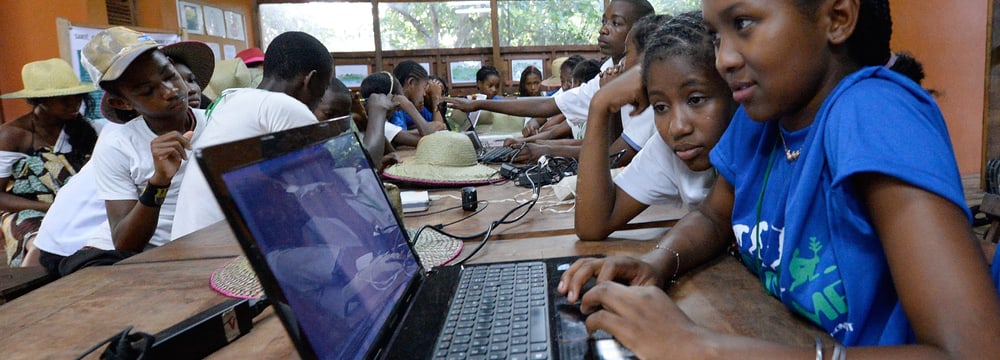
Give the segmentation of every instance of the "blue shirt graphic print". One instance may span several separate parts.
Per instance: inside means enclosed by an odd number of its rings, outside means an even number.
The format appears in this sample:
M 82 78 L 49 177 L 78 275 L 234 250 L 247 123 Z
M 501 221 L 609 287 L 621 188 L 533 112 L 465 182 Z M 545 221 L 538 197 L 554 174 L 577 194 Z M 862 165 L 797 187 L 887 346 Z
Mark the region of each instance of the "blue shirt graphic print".
M 873 67 L 860 70 L 842 80 L 827 98 L 810 126 L 793 132 L 780 129 L 776 121 L 759 122 L 752 120 L 741 107 L 711 154 L 712 163 L 734 188 L 733 229 L 742 262 L 760 277 L 767 291 L 778 298 L 791 310 L 809 319 L 847 346 L 907 344 L 916 340 L 897 296 L 881 242 L 868 215 L 867 207 L 853 181 L 859 173 L 877 173 L 892 177 L 945 198 L 960 207 L 969 216 L 951 143 L 940 111 L 926 91 L 908 79 L 887 69 Z M 786 160 L 786 150 L 802 152 L 796 161 Z M 784 141 L 777 135 L 783 131 Z

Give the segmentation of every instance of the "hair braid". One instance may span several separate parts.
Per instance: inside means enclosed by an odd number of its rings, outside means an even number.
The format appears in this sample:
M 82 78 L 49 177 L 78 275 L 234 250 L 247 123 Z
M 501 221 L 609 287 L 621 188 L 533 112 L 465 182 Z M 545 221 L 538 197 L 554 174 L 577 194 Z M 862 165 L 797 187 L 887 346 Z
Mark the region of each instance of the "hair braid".
M 891 55 L 890 42 L 892 31 L 892 22 L 888 0 L 861 0 L 858 21 L 854 32 L 848 41 L 849 54 L 859 65 L 866 66 L 882 65 L 886 63 Z
M 643 71 L 643 86 L 648 83 L 650 63 L 661 61 L 670 57 L 679 55 L 690 56 L 700 66 L 710 67 L 709 71 L 714 71 L 715 51 L 709 35 L 703 24 L 701 12 L 695 11 L 678 15 L 663 24 L 654 31 L 645 47 L 645 54 L 642 65 Z

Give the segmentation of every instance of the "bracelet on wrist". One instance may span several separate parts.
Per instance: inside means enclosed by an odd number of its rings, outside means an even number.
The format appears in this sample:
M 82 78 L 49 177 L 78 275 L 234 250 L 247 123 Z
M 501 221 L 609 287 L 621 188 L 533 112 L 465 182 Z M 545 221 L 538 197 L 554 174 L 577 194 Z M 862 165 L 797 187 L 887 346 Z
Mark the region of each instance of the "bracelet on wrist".
M 169 190 L 169 185 L 165 186 L 160 186 L 147 183 L 139 197 L 138 202 L 149 207 L 160 207 L 164 202 Z
M 675 260 L 675 269 L 673 274 L 669 280 L 672 285 L 677 283 L 676 279 L 679 272 L 680 266 L 680 254 L 676 251 L 671 248 L 657 244 L 653 248 L 658 249 L 666 250 L 674 254 Z

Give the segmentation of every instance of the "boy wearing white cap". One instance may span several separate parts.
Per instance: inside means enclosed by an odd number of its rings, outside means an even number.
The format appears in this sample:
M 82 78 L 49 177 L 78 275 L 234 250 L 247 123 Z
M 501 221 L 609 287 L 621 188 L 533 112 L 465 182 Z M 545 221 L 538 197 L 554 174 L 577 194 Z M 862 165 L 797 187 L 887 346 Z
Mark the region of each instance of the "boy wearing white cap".
M 86 266 L 111 263 L 153 245 L 160 245 L 168 241 L 179 186 L 182 179 L 191 141 L 204 127 L 205 118 L 203 111 L 191 109 L 188 104 L 188 86 L 169 60 L 158 48 L 158 44 L 146 35 L 123 27 L 113 27 L 97 33 L 83 48 L 81 61 L 108 96 L 108 104 L 119 110 L 135 110 L 140 116 L 127 122 L 121 127 L 101 136 L 96 146 L 90 165 L 96 168 L 97 198 L 104 200 L 107 213 L 107 225 L 100 226 L 84 248 L 65 259 L 73 270 Z
M 96 198 L 97 185 L 95 165 L 88 165 L 83 167 L 69 183 L 64 186 L 50 208 L 38 231 L 35 241 L 37 256 L 50 275 L 59 276 L 61 263 L 64 258 L 75 253 L 88 243 L 98 227 L 108 227 L 104 200 Z M 181 77 L 186 80 L 188 91 L 188 103 L 191 108 L 198 108 L 201 100 L 201 89 L 207 85 L 213 73 L 214 56 L 210 48 L 203 43 L 194 41 L 183 41 L 163 46 L 160 49 L 173 63 Z M 111 132 L 139 115 L 133 111 L 123 111 L 113 108 L 110 104 L 109 95 L 105 95 L 101 105 L 101 111 L 109 123 L 105 124 L 102 131 Z

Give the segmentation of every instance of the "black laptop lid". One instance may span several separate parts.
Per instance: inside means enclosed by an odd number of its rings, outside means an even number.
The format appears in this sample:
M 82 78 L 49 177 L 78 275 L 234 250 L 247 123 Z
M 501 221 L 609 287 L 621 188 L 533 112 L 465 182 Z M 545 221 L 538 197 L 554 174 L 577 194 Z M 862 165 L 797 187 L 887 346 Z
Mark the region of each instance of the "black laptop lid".
M 409 285 L 418 275 L 420 267 L 384 194 L 381 184 L 355 135 L 350 133 L 314 142 L 302 141 L 272 149 L 272 153 L 254 161 L 220 171 L 215 179 L 208 175 L 213 188 L 221 185 L 230 205 L 220 202 L 262 282 L 303 356 L 324 359 L 353 359 L 366 357 L 380 337 L 387 321 L 398 306 Z M 199 163 L 204 161 L 202 153 L 211 154 L 211 148 L 199 153 Z M 279 133 L 274 135 L 277 142 L 283 135 Z M 264 140 L 257 147 L 268 147 Z

